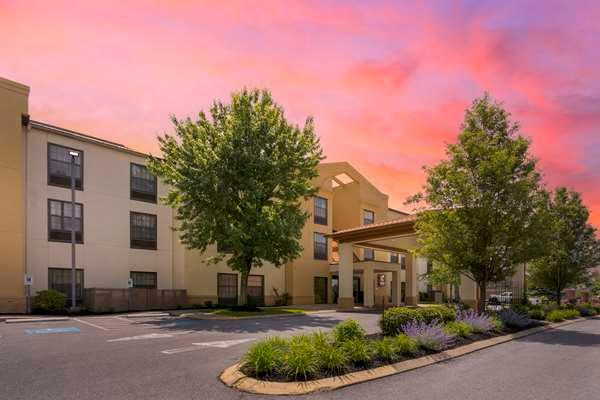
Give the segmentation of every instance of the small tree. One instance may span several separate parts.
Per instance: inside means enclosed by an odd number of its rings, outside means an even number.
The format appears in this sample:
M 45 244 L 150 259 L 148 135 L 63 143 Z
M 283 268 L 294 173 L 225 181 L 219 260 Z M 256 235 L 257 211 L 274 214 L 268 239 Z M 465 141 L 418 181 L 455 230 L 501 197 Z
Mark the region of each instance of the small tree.
M 560 306 L 562 291 L 570 286 L 585 282 L 588 277 L 587 270 L 600 263 L 600 243 L 595 236 L 595 228 L 588 223 L 589 211 L 582 202 L 579 193 L 570 191 L 563 187 L 559 187 L 555 191 L 549 205 L 549 212 L 552 223 L 546 227 L 551 233 L 551 241 L 548 254 L 533 262 L 529 270 L 532 283 L 536 286 L 551 290 L 555 295 L 557 302 Z
M 247 305 L 247 278 L 252 267 L 261 267 L 265 261 L 279 266 L 298 257 L 302 250 L 299 240 L 308 215 L 301 207 L 300 200 L 311 196 L 314 192 L 311 181 L 317 176 L 316 166 L 323 157 L 319 142 L 315 135 L 312 117 L 307 119 L 303 128 L 291 124 L 285 119 L 283 109 L 275 103 L 268 91 L 244 90 L 232 94 L 230 105 L 216 101 L 210 110 L 210 118 L 202 111 L 196 121 L 172 118 L 176 136 L 158 137 L 163 158 L 151 157 L 148 163 L 150 170 L 171 187 L 164 201 L 175 209 L 182 243 L 191 249 L 205 251 L 208 245 L 218 243 L 221 252 L 216 256 L 207 258 L 207 263 L 217 263 L 226 257 L 225 248 L 229 254 L 227 264 L 241 275 L 239 305 Z
M 483 98 L 475 100 L 467 111 L 457 143 L 448 145 L 446 152 L 448 159 L 433 167 L 425 167 L 427 179 L 422 192 L 409 199 L 409 203 L 425 205 L 419 214 L 415 225 L 420 247 L 417 253 L 448 267 L 456 273 L 462 273 L 476 282 L 479 288 L 479 308 L 483 310 L 488 282 L 500 281 L 513 274 L 516 265 L 529 261 L 543 254 L 544 246 L 543 208 L 545 193 L 540 187 L 540 177 L 536 169 L 536 161 L 528 153 L 529 141 L 519 134 L 519 125 L 510 121 L 508 112 L 486 94 Z

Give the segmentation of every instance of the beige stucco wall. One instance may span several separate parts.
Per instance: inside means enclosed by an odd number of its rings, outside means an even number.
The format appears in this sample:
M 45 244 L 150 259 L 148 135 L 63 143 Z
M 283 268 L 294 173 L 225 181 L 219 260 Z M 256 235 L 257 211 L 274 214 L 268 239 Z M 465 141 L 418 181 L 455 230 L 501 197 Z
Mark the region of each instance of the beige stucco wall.
M 0 221 L 0 313 L 7 312 L 24 312 L 25 306 L 24 287 L 23 283 L 26 263 L 25 240 L 26 223 L 25 202 L 25 187 L 24 183 L 26 171 L 25 152 L 25 135 L 22 128 L 21 116 L 28 113 L 28 100 L 29 88 L 23 85 L 0 78 L 0 181 L 5 189 L 0 199 L 0 208 L 3 212 Z
M 48 199 L 70 201 L 70 189 L 48 185 L 47 178 L 47 148 L 48 142 L 69 147 L 83 151 L 83 168 L 84 174 L 83 191 L 76 190 L 76 201 L 83 204 L 84 243 L 76 245 L 76 266 L 84 270 L 84 285 L 88 288 L 126 288 L 130 271 L 140 271 L 157 272 L 158 289 L 182 288 L 173 285 L 172 222 L 172 210 L 167 206 L 130 199 L 130 162 L 144 164 L 144 158 L 130 153 L 36 129 L 30 129 L 28 136 L 27 158 L 28 162 L 27 187 L 28 198 L 27 205 L 27 240 L 28 270 L 33 274 L 35 291 L 47 288 L 48 268 L 52 267 L 67 268 L 71 266 L 70 243 L 48 242 Z M 130 210 L 157 215 L 157 250 L 130 249 Z M 165 187 L 158 183 L 158 196 L 165 195 Z

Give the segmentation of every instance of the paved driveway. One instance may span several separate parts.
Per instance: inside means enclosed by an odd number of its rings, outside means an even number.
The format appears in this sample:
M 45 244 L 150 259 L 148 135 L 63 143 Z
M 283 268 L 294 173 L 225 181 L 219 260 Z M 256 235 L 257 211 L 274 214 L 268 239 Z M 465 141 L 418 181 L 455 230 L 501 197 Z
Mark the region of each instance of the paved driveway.
M 378 315 L 365 313 L 342 313 L 328 312 L 313 315 L 238 321 L 196 321 L 155 318 L 135 320 L 119 317 L 88 317 L 63 322 L 28 324 L 0 325 L 0 398 L 12 399 L 256 399 L 260 397 L 240 393 L 226 387 L 216 379 L 222 369 L 236 362 L 254 340 L 269 335 L 289 335 L 302 331 L 327 330 L 341 320 L 351 317 L 356 319 L 371 332 L 376 331 Z M 598 370 L 600 363 L 600 319 L 582 322 L 498 346 L 444 363 L 403 374 L 346 388 L 338 391 L 307 396 L 311 398 L 352 399 L 461 399 L 596 399 L 600 390 Z

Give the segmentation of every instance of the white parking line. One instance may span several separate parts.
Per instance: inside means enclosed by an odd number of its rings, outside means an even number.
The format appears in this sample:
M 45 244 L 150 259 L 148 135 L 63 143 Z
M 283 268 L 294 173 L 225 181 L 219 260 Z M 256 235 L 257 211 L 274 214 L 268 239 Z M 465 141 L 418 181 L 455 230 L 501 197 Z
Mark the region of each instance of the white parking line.
M 160 352 L 166 354 L 174 354 L 186 352 L 199 350 L 205 347 L 226 348 L 239 344 L 248 342 L 256 340 L 253 338 L 249 338 L 245 339 L 230 340 L 220 341 L 192 343 L 192 346 L 170 349 L 164 350 Z
M 90 322 L 88 322 L 78 318 L 73 318 L 74 320 L 84 324 L 86 324 L 93 327 L 103 330 L 107 331 L 110 330 L 106 328 L 99 325 L 94 324 Z
M 107 340 L 107 342 L 132 341 L 135 340 L 153 339 L 168 338 L 173 337 L 173 335 L 171 334 L 151 333 L 149 334 L 140 335 Z

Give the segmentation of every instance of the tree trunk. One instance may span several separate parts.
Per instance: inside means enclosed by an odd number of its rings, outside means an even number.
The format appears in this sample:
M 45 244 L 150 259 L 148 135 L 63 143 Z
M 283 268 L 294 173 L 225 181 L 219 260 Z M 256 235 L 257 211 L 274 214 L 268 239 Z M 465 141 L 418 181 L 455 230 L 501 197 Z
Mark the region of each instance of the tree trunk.
M 247 291 L 248 281 L 248 277 L 251 267 L 251 265 L 247 265 L 245 269 L 241 271 L 240 290 L 240 294 L 238 300 L 238 305 L 243 306 L 247 306 L 248 302 L 248 295 Z
M 561 290 L 559 289 L 557 289 L 556 294 L 556 302 L 559 307 L 560 307 L 561 303 Z
M 487 283 L 485 282 L 480 282 L 478 283 L 479 291 L 479 298 L 477 304 L 478 312 L 481 313 L 485 312 L 485 308 L 486 290 Z

